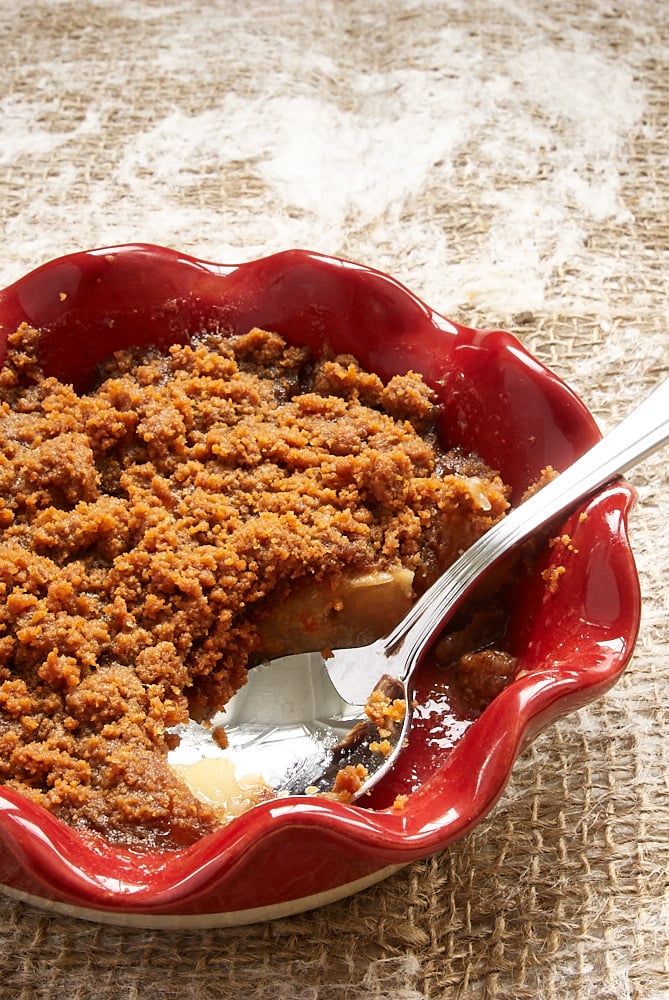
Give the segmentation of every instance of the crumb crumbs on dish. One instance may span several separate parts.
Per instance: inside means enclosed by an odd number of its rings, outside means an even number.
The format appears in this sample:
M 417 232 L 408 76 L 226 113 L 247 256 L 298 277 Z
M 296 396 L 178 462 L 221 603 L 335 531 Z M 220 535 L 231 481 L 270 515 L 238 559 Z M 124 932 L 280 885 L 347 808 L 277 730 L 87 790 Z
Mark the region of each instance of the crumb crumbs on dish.
M 541 572 L 542 579 L 548 584 L 548 592 L 553 595 L 557 592 L 561 578 L 566 571 L 566 567 L 563 564 L 551 566 Z

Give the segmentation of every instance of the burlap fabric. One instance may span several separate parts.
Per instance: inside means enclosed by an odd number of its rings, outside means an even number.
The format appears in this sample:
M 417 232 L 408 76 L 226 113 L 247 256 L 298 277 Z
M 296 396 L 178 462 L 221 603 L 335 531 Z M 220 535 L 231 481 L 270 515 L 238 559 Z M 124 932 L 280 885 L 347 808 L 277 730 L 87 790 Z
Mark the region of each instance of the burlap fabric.
M 577 1 L 426 0 L 209 1 L 0 0 L 0 207 L 3 285 L 45 260 L 71 250 L 141 240 L 170 245 L 209 259 L 235 262 L 294 245 L 347 256 L 392 272 L 442 312 L 474 325 L 508 327 L 583 394 L 603 428 L 612 425 L 667 372 L 669 240 L 669 40 L 665 0 Z M 667 454 L 649 460 L 633 475 L 640 497 L 630 525 L 643 587 L 644 615 L 638 648 L 625 678 L 605 699 L 547 731 L 524 755 L 500 804 L 478 830 L 454 847 L 349 900 L 301 916 L 235 930 L 172 932 L 125 930 L 65 919 L 5 899 L 1 917 L 0 996 L 10 998 L 201 998 L 425 1000 L 434 998 L 658 1000 L 669 996 L 669 771 L 666 710 L 669 655 Z

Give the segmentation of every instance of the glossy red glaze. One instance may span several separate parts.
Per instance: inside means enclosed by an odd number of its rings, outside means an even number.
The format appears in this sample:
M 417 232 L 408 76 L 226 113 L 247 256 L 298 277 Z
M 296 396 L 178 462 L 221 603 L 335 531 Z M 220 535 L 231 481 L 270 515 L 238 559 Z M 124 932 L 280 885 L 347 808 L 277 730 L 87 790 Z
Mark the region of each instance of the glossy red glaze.
M 411 741 L 400 766 L 420 775 L 421 784 L 400 812 L 387 805 L 403 786 L 401 768 L 377 791 L 369 809 L 312 799 L 288 799 L 262 804 L 187 850 L 139 852 L 75 831 L 9 789 L 0 789 L 0 882 L 56 905 L 69 904 L 115 918 L 183 917 L 194 923 L 216 914 L 227 923 L 272 914 L 286 904 L 304 908 L 382 870 L 440 850 L 478 824 L 502 794 L 517 755 L 545 726 L 599 696 L 617 681 L 631 655 L 641 616 L 638 580 L 626 533 L 627 514 L 635 494 L 624 482 L 602 492 L 559 528 L 573 539 L 570 552 L 546 546 L 535 572 L 514 595 L 510 635 L 520 662 L 519 676 L 501 693 L 449 752 L 439 753 L 418 738 Z M 302 251 L 290 251 L 236 266 L 215 265 L 160 247 L 141 245 L 76 253 L 43 265 L 0 293 L 0 344 L 24 320 L 42 330 L 42 361 L 49 374 L 84 385 L 98 360 L 122 345 L 181 341 L 214 323 L 243 332 L 255 324 L 279 332 L 290 342 L 354 353 L 364 365 L 385 377 L 410 368 L 422 372 L 444 405 L 440 429 L 445 440 L 477 451 L 503 474 L 518 497 L 548 463 L 562 469 L 599 437 L 595 423 L 579 399 L 505 332 L 478 332 L 444 319 L 389 276 L 355 264 Z M 554 594 L 540 575 L 554 559 L 568 568 Z

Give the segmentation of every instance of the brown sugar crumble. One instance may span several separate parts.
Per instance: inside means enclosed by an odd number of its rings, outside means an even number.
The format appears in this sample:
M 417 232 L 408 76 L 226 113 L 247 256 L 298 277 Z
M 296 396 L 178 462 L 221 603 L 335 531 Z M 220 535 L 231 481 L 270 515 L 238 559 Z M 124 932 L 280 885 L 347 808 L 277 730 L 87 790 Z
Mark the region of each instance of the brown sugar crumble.
M 441 450 L 436 443 L 433 393 L 412 372 L 383 382 L 348 356 L 317 359 L 272 333 L 255 329 L 244 335 L 209 334 L 163 353 L 153 348 L 119 351 L 103 365 L 93 389 L 83 393 L 43 373 L 38 362 L 39 333 L 24 325 L 10 339 L 0 382 L 0 780 L 72 824 L 125 842 L 178 848 L 226 823 L 223 811 L 193 794 L 167 763 L 173 727 L 193 717 L 206 720 L 244 684 L 247 666 L 263 658 L 263 621 L 293 588 L 305 583 L 325 587 L 336 577 L 399 567 L 412 571 L 414 596 L 506 511 L 507 491 L 500 479 L 475 458 Z M 363 776 L 351 773 L 341 777 L 347 791 Z

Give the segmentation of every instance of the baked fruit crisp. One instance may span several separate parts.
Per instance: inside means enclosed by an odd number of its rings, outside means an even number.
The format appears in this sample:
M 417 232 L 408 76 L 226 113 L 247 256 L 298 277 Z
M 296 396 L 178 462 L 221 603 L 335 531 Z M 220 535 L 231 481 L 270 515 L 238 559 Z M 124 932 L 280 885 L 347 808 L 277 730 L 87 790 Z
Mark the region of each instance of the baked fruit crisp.
M 72 824 L 124 842 L 175 847 L 190 843 L 228 820 L 225 810 L 198 797 L 167 762 L 177 723 L 211 718 L 244 683 L 248 667 L 273 655 L 369 641 L 389 631 L 428 584 L 506 511 L 508 491 L 497 475 L 475 457 L 444 449 L 437 441 L 433 395 L 420 376 L 409 372 L 384 382 L 348 356 L 316 358 L 271 332 L 254 329 L 242 336 L 213 332 L 162 353 L 155 348 L 120 351 L 103 364 L 94 386 L 84 393 L 41 372 L 38 360 L 39 332 L 24 325 L 11 337 L 0 381 L 0 767 L 1 780 Z

